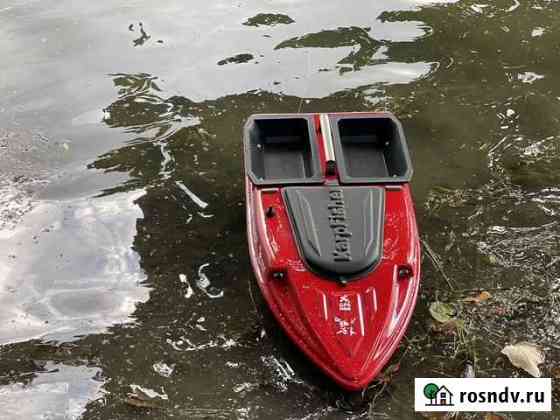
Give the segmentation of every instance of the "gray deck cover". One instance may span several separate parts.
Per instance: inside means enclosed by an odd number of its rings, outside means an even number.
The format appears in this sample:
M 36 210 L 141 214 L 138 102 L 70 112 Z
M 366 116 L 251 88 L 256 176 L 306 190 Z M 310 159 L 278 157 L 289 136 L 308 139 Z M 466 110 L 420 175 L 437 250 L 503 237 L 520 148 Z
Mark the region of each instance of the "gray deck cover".
M 323 186 L 319 187 L 288 187 L 283 190 L 285 199 L 301 256 L 312 271 L 327 277 L 340 280 L 351 280 L 372 270 L 382 257 L 384 216 L 384 189 L 379 187 Z

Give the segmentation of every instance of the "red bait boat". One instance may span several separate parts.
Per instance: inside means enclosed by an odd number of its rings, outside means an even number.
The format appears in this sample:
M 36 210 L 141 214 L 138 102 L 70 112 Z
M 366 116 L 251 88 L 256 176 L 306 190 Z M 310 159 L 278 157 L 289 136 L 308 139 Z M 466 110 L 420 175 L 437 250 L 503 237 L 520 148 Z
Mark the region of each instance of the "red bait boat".
M 391 113 L 330 113 L 326 114 L 266 114 L 250 116 L 244 128 L 247 222 L 248 240 L 252 265 L 261 290 L 275 317 L 298 347 L 331 378 L 348 390 L 362 390 L 377 376 L 397 347 L 406 329 L 415 306 L 420 280 L 420 246 L 414 207 L 409 185 L 412 174 L 412 167 L 402 127 Z

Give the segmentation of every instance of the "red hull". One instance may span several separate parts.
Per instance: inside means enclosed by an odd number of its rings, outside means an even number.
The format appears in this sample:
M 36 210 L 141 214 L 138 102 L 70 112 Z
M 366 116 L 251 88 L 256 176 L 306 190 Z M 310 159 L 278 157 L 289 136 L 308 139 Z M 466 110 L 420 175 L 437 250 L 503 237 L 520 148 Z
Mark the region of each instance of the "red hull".
M 299 252 L 281 186 L 256 186 L 248 175 L 246 181 L 247 228 L 251 261 L 260 288 L 271 310 L 288 335 L 305 354 L 329 376 L 345 389 L 354 391 L 363 389 L 377 376 L 396 349 L 405 332 L 415 306 L 420 280 L 420 245 L 414 207 L 408 183 L 379 185 L 385 188 L 384 231 L 381 260 L 372 271 L 344 285 L 322 277 L 309 270 Z M 318 114 L 314 121 L 322 170 L 325 170 L 325 154 Z M 267 217 L 265 209 L 275 208 L 275 217 Z M 326 182 L 336 180 L 336 175 L 324 178 Z M 284 274 L 281 279 L 274 275 L 279 272 Z M 404 266 L 406 275 L 399 273 Z

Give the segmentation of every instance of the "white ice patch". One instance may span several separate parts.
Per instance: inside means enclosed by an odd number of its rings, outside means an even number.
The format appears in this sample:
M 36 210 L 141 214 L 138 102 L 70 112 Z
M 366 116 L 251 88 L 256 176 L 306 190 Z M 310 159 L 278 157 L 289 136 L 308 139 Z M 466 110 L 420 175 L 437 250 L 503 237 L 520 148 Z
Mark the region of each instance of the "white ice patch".
M 130 387 L 135 394 L 145 398 L 146 399 L 150 400 L 151 399 L 155 399 L 157 398 L 163 400 L 169 400 L 168 396 L 162 388 L 162 390 L 161 394 L 149 388 L 143 387 L 139 385 L 133 384 L 131 384 Z
M 184 185 L 184 183 L 180 181 L 176 181 L 176 185 L 199 207 L 204 210 L 208 205 L 208 203 L 207 203 L 201 199 L 188 188 Z
M 182 273 L 180 275 L 179 273 L 179 278 L 180 282 L 187 285 L 187 290 L 184 296 L 187 300 L 188 299 L 194 294 L 194 292 L 186 275 Z
M 544 34 L 545 30 L 544 28 L 540 27 L 536 27 L 532 30 L 531 35 L 533 37 L 540 37 Z
M 513 5 L 506 9 L 506 12 L 511 12 L 515 10 L 520 6 L 520 2 L 517 0 L 513 0 Z
M 175 365 L 169 365 L 161 361 L 160 362 L 154 363 L 152 366 L 153 370 L 160 375 L 164 377 L 168 378 L 173 374 L 175 367 Z
M 243 394 L 259 387 L 260 385 L 257 383 L 243 382 L 233 387 L 233 392 L 236 393 L 243 393 Z
M 488 5 L 484 4 L 474 4 L 470 6 L 470 9 L 479 14 L 481 14 L 484 12 L 484 8 L 488 7 Z
M 523 72 L 525 73 L 520 73 L 518 74 L 518 78 L 522 83 L 526 83 L 531 84 L 536 81 L 544 78 L 546 76 L 531 72 Z
M 295 383 L 300 384 L 304 382 L 301 379 L 297 378 L 295 373 L 293 369 L 287 361 L 283 359 L 279 359 L 273 355 L 261 356 L 261 360 L 265 366 L 269 368 L 275 378 L 274 384 L 283 392 L 287 391 L 289 383 Z
M 195 343 L 188 338 L 184 336 L 182 336 L 177 340 L 166 339 L 167 344 L 169 344 L 174 350 L 182 352 L 194 352 L 206 350 L 214 348 L 220 348 L 224 350 L 230 350 L 231 348 L 239 346 L 239 344 L 235 339 L 231 338 L 226 338 L 223 334 L 219 334 L 216 338 L 206 342 L 198 344 Z
M 211 283 L 208 277 L 204 272 L 204 269 L 210 265 L 209 263 L 205 263 L 200 266 L 198 270 L 198 278 L 196 282 L 198 288 L 205 293 L 208 297 L 212 299 L 219 298 L 223 297 L 224 293 L 223 290 L 215 290 L 211 285 Z

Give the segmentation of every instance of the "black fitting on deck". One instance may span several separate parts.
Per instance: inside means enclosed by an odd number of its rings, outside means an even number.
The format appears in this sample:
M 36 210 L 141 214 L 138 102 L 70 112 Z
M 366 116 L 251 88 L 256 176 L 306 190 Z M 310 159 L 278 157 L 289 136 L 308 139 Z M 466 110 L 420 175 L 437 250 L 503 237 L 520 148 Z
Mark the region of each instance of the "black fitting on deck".
M 285 277 L 285 272 L 281 271 L 276 271 L 272 273 L 272 278 L 276 280 L 283 280 Z
M 265 214 L 267 218 L 271 218 L 275 216 L 276 215 L 276 211 L 275 211 L 274 207 L 271 206 L 267 208 Z
M 326 171 L 325 171 L 327 176 L 332 176 L 336 175 L 336 163 L 334 160 L 330 160 L 326 162 Z
M 400 266 L 398 270 L 398 276 L 400 279 L 404 279 L 412 276 L 413 274 L 412 269 L 408 266 Z

